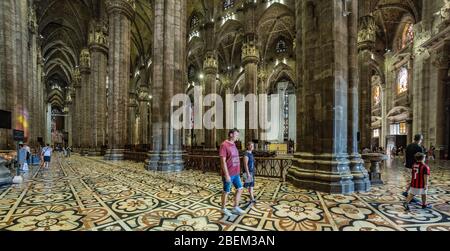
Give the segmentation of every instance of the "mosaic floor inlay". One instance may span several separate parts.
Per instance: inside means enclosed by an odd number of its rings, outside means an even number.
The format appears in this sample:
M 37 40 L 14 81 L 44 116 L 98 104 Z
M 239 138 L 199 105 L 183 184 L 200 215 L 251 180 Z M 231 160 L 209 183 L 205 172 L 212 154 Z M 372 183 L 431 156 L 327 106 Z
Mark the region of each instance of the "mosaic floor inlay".
M 220 210 L 221 178 L 216 174 L 206 174 L 196 171 L 184 171 L 180 173 L 160 173 L 144 171 L 143 164 L 125 161 L 117 162 L 106 162 L 99 158 L 87 158 L 76 156 L 69 159 L 55 158 L 50 169 L 32 169 L 25 177 L 26 182 L 20 185 L 0 188 L 0 230 L 19 231 L 29 230 L 42 231 L 73 230 L 86 231 L 114 231 L 206 230 L 217 231 L 262 230 L 293 231 L 303 230 L 314 231 L 368 231 L 372 230 L 391 231 L 450 231 L 450 162 L 431 163 L 432 175 L 429 202 L 433 204 L 433 209 L 423 210 L 413 206 L 411 212 L 406 212 L 402 206 L 403 197 L 402 193 L 409 175 L 397 160 L 384 170 L 385 185 L 373 188 L 369 193 L 346 195 L 333 195 L 298 189 L 288 183 L 282 183 L 276 179 L 258 178 L 255 189 L 258 202 L 253 205 L 249 204 L 249 196 L 245 191 L 241 206 L 247 213 L 241 216 L 224 217 Z

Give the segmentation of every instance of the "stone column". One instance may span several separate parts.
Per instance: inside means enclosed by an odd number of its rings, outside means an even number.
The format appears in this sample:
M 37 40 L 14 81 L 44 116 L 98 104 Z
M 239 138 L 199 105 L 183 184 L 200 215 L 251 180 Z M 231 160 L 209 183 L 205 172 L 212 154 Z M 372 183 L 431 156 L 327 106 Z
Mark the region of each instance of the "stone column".
M 90 53 L 88 49 L 82 49 L 80 57 L 80 63 L 81 85 L 81 95 L 79 99 L 80 102 L 79 111 L 81 118 L 80 120 L 81 126 L 80 125 L 81 131 L 81 149 L 80 153 L 83 155 L 87 155 L 92 142 L 92 138 L 91 134 L 92 130 L 92 114 L 90 110 L 91 104 L 92 103 L 91 90 L 90 76 L 91 72 L 91 58 Z
M 299 103 L 299 111 L 297 120 L 301 128 L 298 143 L 299 148 L 294 158 L 293 165 L 288 172 L 287 179 L 297 186 L 306 189 L 312 189 L 329 193 L 352 193 L 355 189 L 349 160 L 347 143 L 348 135 L 348 95 L 349 75 L 352 71 L 348 68 L 349 54 L 349 48 L 356 45 L 356 41 L 352 41 L 349 36 L 349 16 L 345 14 L 342 1 L 305 1 L 296 1 L 296 13 L 302 13 L 296 16 L 297 20 L 297 30 L 301 29 L 301 36 L 297 36 L 297 43 L 302 49 L 297 51 L 297 59 L 301 60 L 298 70 L 299 82 L 303 83 Z M 358 15 L 356 11 L 350 15 Z
M 108 70 L 109 76 L 108 117 L 108 149 L 105 156 L 105 160 L 122 160 L 124 157 L 124 147 L 127 141 L 127 115 L 128 93 L 130 77 L 131 30 L 131 18 L 134 16 L 135 6 L 134 0 L 109 0 L 107 3 L 107 10 L 109 17 L 109 58 Z
M 89 42 L 89 46 L 91 57 L 91 78 L 90 89 L 91 103 L 89 109 L 90 114 L 92 114 L 91 131 L 89 135 L 91 136 L 89 155 L 95 156 L 99 156 L 101 152 L 101 147 L 106 144 L 106 83 L 108 62 L 107 31 L 107 26 L 102 22 L 96 22 L 94 25 L 94 30 L 90 32 Z
M 259 140 L 258 146 L 259 150 L 264 150 L 264 145 L 267 140 L 267 135 L 268 131 L 265 129 L 268 125 L 267 126 L 268 115 L 267 110 L 268 112 L 268 100 L 263 98 L 264 99 L 258 100 L 258 107 L 259 105 L 258 114 L 258 122 L 260 123 L 259 134 L 258 140 Z M 259 69 L 258 78 L 258 95 L 264 94 L 267 95 L 268 86 L 267 85 L 267 71 L 264 67 Z
M 38 66 L 37 57 L 37 28 L 36 11 L 34 7 L 30 6 L 28 12 L 28 21 L 29 31 L 30 37 L 28 58 L 29 80 L 28 96 L 29 118 L 28 125 L 29 123 L 29 132 L 28 143 L 32 148 L 36 146 L 37 142 L 38 131 L 38 127 L 37 123 L 39 114 L 38 113 L 37 108 L 39 105 L 37 95 L 36 97 L 38 85 L 37 64 Z
M 245 77 L 245 81 L 246 95 L 252 94 L 257 95 L 258 85 L 257 87 L 258 79 L 258 73 L 259 51 L 256 45 L 254 40 L 243 44 L 242 50 L 242 62 L 244 65 Z M 245 107 L 245 143 L 252 141 L 258 137 L 258 100 L 256 99 L 254 100 L 247 100 Z
M 359 44 L 359 48 L 363 48 L 365 44 L 371 44 L 375 37 L 372 24 L 367 26 L 367 20 L 362 21 L 364 29 L 358 33 L 358 15 L 356 14 L 358 11 L 358 1 L 352 1 L 350 6 L 352 14 L 348 17 L 348 58 L 348 103 L 347 107 L 348 115 L 348 125 L 347 144 L 350 163 L 350 169 L 353 176 L 355 191 L 360 192 L 365 192 L 369 191 L 371 185 L 368 172 L 364 165 L 364 161 L 359 153 L 358 148 L 359 114 L 359 97 L 358 93 L 359 89 L 358 54 L 358 48 L 357 43 Z M 372 107 L 371 96 L 365 104 Z M 371 16 L 367 19 L 371 20 Z
M 149 105 L 151 101 L 150 95 L 149 92 L 149 88 L 144 84 L 139 87 L 138 101 L 139 105 L 140 118 L 139 131 L 139 136 L 140 134 L 139 140 L 141 144 L 149 144 L 149 138 L 150 140 L 149 131 L 149 114 L 150 116 L 149 110 L 150 106 Z
M 361 149 L 366 147 L 371 148 L 371 144 L 372 132 L 371 128 L 372 120 L 372 95 L 371 70 L 370 63 L 372 55 L 372 52 L 375 46 L 377 26 L 375 22 L 375 18 L 371 15 L 367 15 L 359 18 L 358 47 L 359 52 L 358 55 L 358 62 L 356 62 L 359 66 L 359 78 L 360 82 L 359 91 L 359 116 L 360 138 L 359 146 Z
M 14 113 L 14 100 L 13 98 L 16 94 L 16 90 L 15 86 L 17 81 L 17 77 L 15 73 L 16 64 L 15 61 L 15 52 L 16 48 L 15 41 L 15 34 L 14 30 L 15 22 L 14 15 L 15 17 L 15 10 L 13 5 L 13 1 L 9 0 L 0 2 L 0 44 L 2 49 L 0 51 L 0 109 Z M 0 149 L 4 150 L 14 149 L 15 147 L 12 137 L 11 138 L 12 131 L 8 129 L 0 129 Z M 14 114 L 12 116 L 12 126 L 14 126 L 15 121 Z
M 179 171 L 183 169 L 184 164 L 182 159 L 181 138 L 181 130 L 174 130 L 171 124 L 171 100 L 174 95 L 182 92 L 182 87 L 186 80 L 186 32 L 187 10 L 187 1 L 169 0 L 154 0 L 153 63 L 153 87 L 152 112 L 152 150 L 149 154 L 149 158 L 146 162 L 146 166 L 150 170 L 165 171 Z
M 257 15 L 256 10 L 257 6 L 256 2 L 250 1 L 246 1 L 243 6 L 243 12 L 245 17 L 244 34 L 245 32 L 241 58 L 245 74 L 245 95 L 253 94 L 257 96 L 258 86 L 258 65 L 260 58 L 259 50 L 257 46 L 257 36 L 256 32 L 257 24 Z M 248 142 L 258 138 L 258 99 L 254 100 L 248 100 L 245 104 L 245 144 Z M 251 108 L 254 111 L 250 111 Z
M 137 141 L 137 136 L 135 132 L 136 132 L 137 127 L 136 120 L 137 116 L 139 116 L 138 111 L 138 106 L 137 97 L 136 93 L 132 92 L 130 93 L 129 93 L 128 114 L 129 119 L 128 132 L 128 145 L 135 145 Z
M 74 99 L 73 103 L 74 102 L 73 106 L 74 108 L 72 113 L 73 117 L 72 124 L 72 128 L 76 128 L 73 132 L 72 138 L 73 142 L 73 147 L 78 149 L 79 150 L 81 146 L 81 132 L 82 134 L 81 126 L 82 128 L 81 119 L 82 119 L 81 112 L 82 112 L 81 105 L 83 101 L 81 99 L 82 95 L 81 94 L 81 74 L 78 67 L 73 72 L 73 77 Z
M 447 149 L 446 140 L 446 123 L 447 123 L 445 114 L 447 114 L 446 109 L 446 98 L 448 85 L 446 87 L 449 69 L 450 49 L 450 41 L 446 41 L 443 47 L 439 50 L 435 52 L 434 56 L 433 65 L 437 68 L 438 74 L 438 85 L 437 96 L 436 119 L 436 149 L 437 151 L 436 155 L 438 159 L 443 158 Z
M 214 52 L 211 51 L 206 53 L 206 57 L 203 64 L 203 68 L 205 76 L 204 79 L 205 91 L 205 95 L 216 94 L 218 95 L 218 88 L 216 78 L 217 80 L 218 66 L 218 62 Z M 205 150 L 216 150 L 216 143 L 219 144 L 217 136 L 217 128 L 209 130 L 205 128 Z M 207 110 L 211 109 L 211 107 L 206 107 L 203 109 Z M 217 102 L 215 102 L 214 106 L 217 106 Z

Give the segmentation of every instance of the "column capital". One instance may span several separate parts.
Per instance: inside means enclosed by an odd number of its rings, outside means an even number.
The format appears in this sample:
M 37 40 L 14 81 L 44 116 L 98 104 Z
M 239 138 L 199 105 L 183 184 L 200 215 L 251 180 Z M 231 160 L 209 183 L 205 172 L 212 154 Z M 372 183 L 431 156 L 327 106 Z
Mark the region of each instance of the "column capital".
M 359 50 L 370 50 L 374 48 L 375 46 L 376 38 L 376 34 L 378 27 L 376 24 L 375 19 L 372 15 L 366 15 L 368 16 L 363 16 L 359 18 L 359 24 L 358 39 L 357 41 Z
M 259 50 L 254 42 L 247 42 L 249 43 L 244 43 L 242 49 L 242 60 L 244 64 L 253 63 L 258 63 L 260 58 L 259 51 Z
M 73 87 L 76 88 L 81 88 L 81 75 L 80 70 L 79 68 L 75 68 L 73 71 L 72 75 L 73 81 Z
M 129 19 L 130 19 L 134 16 L 135 10 L 135 0 L 107 0 L 106 4 L 107 12 L 110 16 L 113 13 L 117 13 L 125 15 Z
M 91 51 L 95 51 L 102 52 L 106 54 L 108 53 L 108 28 L 106 22 L 93 22 L 95 23 L 91 24 L 91 28 L 89 34 L 89 48 Z
M 83 48 L 80 54 L 80 69 L 81 73 L 88 73 L 90 70 L 91 62 L 91 58 L 89 49 L 85 48 L 84 50 Z
M 206 74 L 217 74 L 218 70 L 218 62 L 217 60 L 214 52 L 207 52 L 203 64 L 203 68 Z

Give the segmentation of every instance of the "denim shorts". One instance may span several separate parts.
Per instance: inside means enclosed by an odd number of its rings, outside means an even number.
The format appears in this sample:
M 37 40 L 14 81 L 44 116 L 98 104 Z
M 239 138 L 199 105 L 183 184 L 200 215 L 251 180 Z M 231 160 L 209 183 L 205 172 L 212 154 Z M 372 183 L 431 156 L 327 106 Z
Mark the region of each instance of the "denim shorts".
M 50 162 L 51 161 L 51 157 L 49 156 L 44 156 L 44 162 Z
M 226 193 L 230 193 L 231 191 L 231 187 L 232 185 L 238 190 L 242 189 L 243 187 L 241 180 L 240 175 L 234 175 L 236 176 L 231 176 L 231 182 L 226 182 L 225 177 L 222 177 L 223 185 L 223 191 Z

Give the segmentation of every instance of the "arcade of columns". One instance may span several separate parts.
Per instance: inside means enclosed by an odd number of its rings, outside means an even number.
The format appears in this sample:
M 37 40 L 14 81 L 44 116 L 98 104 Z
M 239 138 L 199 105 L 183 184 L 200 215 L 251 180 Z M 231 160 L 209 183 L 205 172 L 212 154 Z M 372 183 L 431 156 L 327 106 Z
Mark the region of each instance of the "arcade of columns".
M 297 114 L 297 143 L 293 166 L 288 170 L 288 180 L 301 187 L 336 193 L 344 193 L 369 190 L 370 183 L 358 149 L 372 145 L 373 116 L 373 74 L 378 55 L 374 56 L 377 39 L 377 25 L 372 12 L 374 8 L 372 1 L 335 1 L 305 1 L 295 1 L 295 39 Z M 182 132 L 170 128 L 171 96 L 184 92 L 184 85 L 187 81 L 187 41 L 188 5 L 185 1 L 171 0 L 155 0 L 153 8 L 152 87 L 142 83 L 137 93 L 129 90 L 130 74 L 131 26 L 136 11 L 135 0 L 110 0 L 106 2 L 106 14 L 99 20 L 92 20 L 86 46 L 79 54 L 79 66 L 73 69 L 71 83 L 65 103 L 69 108 L 69 144 L 85 155 L 99 155 L 102 147 L 107 146 L 105 160 L 123 160 L 125 146 L 132 143 L 134 111 L 138 110 L 143 119 L 138 129 L 142 142 L 152 145 L 145 165 L 149 170 L 174 171 L 183 170 Z M 403 53 L 388 52 L 376 71 L 381 80 L 382 103 L 381 107 L 382 142 L 388 134 L 390 116 L 401 115 L 389 111 L 395 107 L 411 107 L 406 111 L 409 141 L 414 133 L 421 132 L 425 135 L 427 144 L 434 144 L 442 152 L 448 151 L 450 121 L 448 101 L 450 97 L 449 88 L 450 29 L 447 22 L 450 18 L 450 6 L 433 4 L 424 8 L 421 20 L 416 20 L 415 45 Z M 48 139 L 46 129 L 47 92 L 40 42 L 37 32 L 36 12 L 26 2 L 9 0 L 1 3 L 1 43 L 0 110 L 13 111 L 13 127 L 27 131 L 30 144 L 35 144 L 39 136 Z M 243 35 L 241 63 L 244 73 L 244 94 L 267 92 L 267 70 L 262 58 L 257 23 L 257 3 L 250 1 L 243 5 Z M 215 45 L 217 24 L 207 22 L 202 28 L 205 43 L 203 67 L 205 94 L 217 93 L 219 88 L 217 77 L 221 65 Z M 411 83 L 404 99 L 398 100 L 395 96 L 398 67 L 406 64 L 412 72 L 409 77 Z M 204 130 L 205 150 L 212 150 L 226 136 L 222 130 Z M 13 149 L 14 145 L 9 130 L 0 129 L 0 149 Z M 256 139 L 264 140 L 264 132 L 260 130 L 245 130 L 245 141 Z M 249 121 L 248 107 L 255 104 L 246 104 L 245 124 L 247 128 L 256 121 Z M 443 20 L 437 25 L 433 13 L 440 9 Z M 20 114 L 29 113 L 28 122 L 22 124 Z

